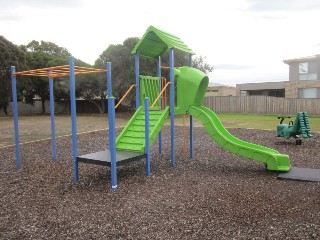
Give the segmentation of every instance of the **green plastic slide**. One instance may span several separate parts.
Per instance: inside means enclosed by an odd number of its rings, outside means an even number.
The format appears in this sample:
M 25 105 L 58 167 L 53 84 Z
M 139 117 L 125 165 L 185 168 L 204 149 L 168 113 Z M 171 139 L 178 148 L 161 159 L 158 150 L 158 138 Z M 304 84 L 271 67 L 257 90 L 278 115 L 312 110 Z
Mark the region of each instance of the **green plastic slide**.
M 268 170 L 285 171 L 289 171 L 291 167 L 289 156 L 281 154 L 276 150 L 258 145 L 241 140 L 235 137 L 228 132 L 221 123 L 219 119 L 215 113 L 208 108 L 201 106 L 191 106 L 189 109 L 189 114 L 201 121 L 205 128 L 208 133 L 215 142 L 223 148 L 232 153 L 252 159 L 266 164 Z

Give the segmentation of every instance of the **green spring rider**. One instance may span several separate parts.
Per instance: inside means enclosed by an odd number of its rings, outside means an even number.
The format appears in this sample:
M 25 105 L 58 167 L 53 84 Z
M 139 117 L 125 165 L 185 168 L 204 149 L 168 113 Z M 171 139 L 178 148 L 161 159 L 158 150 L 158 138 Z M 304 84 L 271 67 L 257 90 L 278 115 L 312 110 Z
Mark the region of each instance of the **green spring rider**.
M 295 138 L 296 140 L 296 145 L 301 145 L 302 141 L 301 137 L 304 138 L 311 138 L 312 136 L 310 126 L 308 113 L 306 112 L 298 112 L 295 121 L 291 121 L 290 120 L 288 124 L 283 124 L 283 122 L 286 118 L 290 119 L 292 117 L 290 116 L 278 116 L 278 119 L 280 119 L 280 124 L 277 125 L 277 137 L 283 137 L 287 139 L 291 137 Z

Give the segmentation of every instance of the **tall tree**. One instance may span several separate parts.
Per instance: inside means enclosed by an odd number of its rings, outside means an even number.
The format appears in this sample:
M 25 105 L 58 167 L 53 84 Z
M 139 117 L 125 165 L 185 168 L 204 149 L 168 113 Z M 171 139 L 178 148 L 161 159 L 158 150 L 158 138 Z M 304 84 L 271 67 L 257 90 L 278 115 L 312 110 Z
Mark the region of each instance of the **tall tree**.
M 64 65 L 68 64 L 68 58 L 70 54 L 66 48 L 60 47 L 54 43 L 50 42 L 43 41 L 39 42 L 34 40 L 25 46 L 23 46 L 27 53 L 26 58 L 26 62 L 29 69 L 36 69 L 54 66 L 60 65 Z M 31 77 L 25 79 L 20 86 L 19 91 L 27 103 L 32 103 L 35 96 L 40 97 L 42 105 L 42 113 L 45 113 L 45 101 L 49 99 L 49 89 L 48 78 L 40 77 Z M 66 95 L 63 86 L 65 86 L 61 83 L 62 79 L 55 79 L 55 87 L 59 88 L 55 96 L 57 98 L 58 98 Z
M 2 36 L 0 36 L 0 111 L 2 108 L 7 116 L 7 107 L 11 97 L 11 86 L 10 67 L 15 66 L 19 69 L 24 70 L 26 62 L 26 56 L 25 51 Z
M 140 38 L 130 37 L 125 40 L 122 44 L 112 45 L 114 44 L 109 45 L 107 49 L 103 52 L 95 62 L 95 67 L 104 68 L 107 62 L 112 62 L 112 72 L 113 94 L 117 101 L 122 97 L 130 85 L 134 83 L 135 76 L 134 67 L 134 56 L 131 55 L 131 51 L 138 42 Z M 140 57 L 140 74 L 145 75 L 156 76 L 156 60 L 150 58 Z M 213 67 L 209 64 L 205 62 L 205 57 L 195 57 L 193 63 L 193 67 L 197 68 L 207 73 L 212 71 Z M 178 50 L 175 53 L 175 66 L 186 66 L 189 62 L 189 55 Z M 93 98 L 101 95 L 105 88 L 105 81 L 99 83 L 100 89 L 100 95 L 91 90 L 87 97 Z M 169 66 L 169 50 L 162 57 L 162 66 Z M 95 88 L 98 83 L 92 82 L 87 84 L 85 88 L 89 89 Z M 131 97 L 127 98 L 131 100 L 128 102 L 130 107 L 135 106 L 135 99 L 132 95 Z M 163 69 L 162 74 L 165 78 L 169 79 L 169 70 Z
M 213 71 L 214 69 L 214 67 L 208 63 L 206 61 L 206 57 L 201 55 L 196 57 L 195 57 L 192 62 L 192 66 L 195 68 L 199 69 L 200 70 L 207 74 Z
M 113 95 L 118 101 L 133 82 L 134 78 L 132 78 L 133 67 L 130 60 L 130 47 L 138 41 L 135 39 L 127 39 L 123 44 L 119 44 L 115 45 L 113 44 L 109 45 L 107 49 L 103 51 L 103 52 L 95 62 L 95 67 L 100 68 L 105 68 L 107 62 L 112 62 L 112 69 Z M 95 88 L 96 92 L 92 91 L 87 96 L 87 98 L 91 98 L 100 97 L 101 100 L 105 100 L 107 96 L 106 89 L 106 83 L 105 78 L 100 77 L 90 83 L 93 86 L 100 86 Z
M 95 62 L 95 67 L 104 68 L 108 62 L 112 62 L 112 70 L 113 94 L 117 102 L 124 95 L 131 85 L 135 83 L 134 60 L 134 56 L 130 55 L 132 50 L 139 40 L 139 38 L 133 37 L 128 38 L 121 44 L 114 45 L 114 44 L 109 45 L 107 48 L 99 57 Z M 144 58 L 140 60 L 140 73 L 144 75 L 155 75 L 156 71 L 156 61 L 148 58 Z M 130 107 L 134 106 L 135 100 L 133 96 L 134 90 L 127 98 L 126 104 Z M 105 82 L 103 82 L 101 90 L 105 90 Z

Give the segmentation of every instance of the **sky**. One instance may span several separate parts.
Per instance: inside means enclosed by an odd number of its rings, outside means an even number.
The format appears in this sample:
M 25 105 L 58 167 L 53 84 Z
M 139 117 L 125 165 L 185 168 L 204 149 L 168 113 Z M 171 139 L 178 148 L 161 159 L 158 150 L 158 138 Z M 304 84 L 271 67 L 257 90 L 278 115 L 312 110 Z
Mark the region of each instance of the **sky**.
M 159 1 L 145 0 L 118 0 L 114 1 L 98 0 L 0 0 L 0 35 L 17 45 L 26 44 L 33 40 L 42 41 L 49 41 L 67 49 L 74 56 L 92 65 L 102 52 L 111 44 L 120 44 L 129 37 L 141 37 L 150 25 L 176 35 L 199 56 L 205 56 L 207 63 L 214 66 L 214 71 L 209 74 L 210 82 L 234 86 L 243 83 L 271 82 L 288 80 L 288 66 L 282 60 L 320 54 L 320 32 L 317 27 L 320 20 L 320 1 L 314 0 L 201 0 L 194 1 L 186 0 L 163 0 Z

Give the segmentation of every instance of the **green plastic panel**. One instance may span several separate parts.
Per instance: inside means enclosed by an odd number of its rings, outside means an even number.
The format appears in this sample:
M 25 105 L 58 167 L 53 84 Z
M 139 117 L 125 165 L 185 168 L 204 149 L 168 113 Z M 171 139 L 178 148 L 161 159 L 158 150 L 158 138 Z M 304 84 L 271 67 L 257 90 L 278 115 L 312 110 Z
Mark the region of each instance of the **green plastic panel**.
M 175 112 L 176 115 L 181 114 L 186 114 L 190 106 L 199 106 L 203 105 L 204 97 L 208 86 L 209 80 L 208 76 L 200 70 L 190 67 L 181 67 L 174 70 L 174 74 L 176 78 L 177 84 L 177 100 Z
M 178 49 L 183 52 L 191 54 L 195 54 L 187 45 L 180 40 L 180 38 L 172 34 L 166 32 L 157 28 L 150 26 L 131 52 L 131 54 L 136 54 L 138 51 L 140 55 L 147 57 L 156 58 L 163 55 L 167 49 L 173 48 L 174 49 Z
M 121 150 L 141 152 L 145 152 L 145 116 L 144 107 L 140 106 L 119 135 L 116 140 L 116 149 Z M 169 107 L 167 107 L 162 111 L 149 111 L 150 136 L 150 144 L 152 145 L 164 124 L 169 115 Z
M 140 101 L 144 106 L 144 100 L 147 96 L 149 98 L 150 106 L 154 102 L 160 93 L 161 92 L 160 87 L 161 89 L 161 78 L 157 77 L 147 76 L 140 75 Z M 160 100 L 159 100 L 152 109 L 153 110 L 160 110 Z
M 228 151 L 237 155 L 243 156 L 266 164 L 268 170 L 285 171 L 289 171 L 291 167 L 289 156 L 281 154 L 277 151 L 273 149 L 251 143 L 241 140 L 235 137 L 228 132 L 221 123 L 219 119 L 215 113 L 209 109 L 205 107 L 201 106 L 198 107 L 194 106 L 190 106 L 189 113 L 196 118 L 201 121 L 205 128 L 208 133 L 215 142 L 220 146 Z

